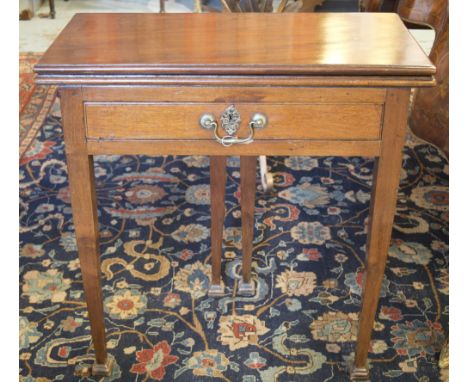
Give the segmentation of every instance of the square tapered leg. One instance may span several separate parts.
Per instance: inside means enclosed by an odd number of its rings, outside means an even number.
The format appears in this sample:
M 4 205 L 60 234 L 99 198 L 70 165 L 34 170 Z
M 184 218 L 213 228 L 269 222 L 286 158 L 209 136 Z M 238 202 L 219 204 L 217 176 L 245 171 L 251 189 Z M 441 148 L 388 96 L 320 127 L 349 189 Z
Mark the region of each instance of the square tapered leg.
M 242 269 L 242 280 L 239 286 L 238 292 L 242 295 L 253 295 L 255 292 L 255 286 L 252 280 L 251 271 L 252 254 L 254 230 L 254 213 L 255 203 L 256 181 L 256 177 L 257 157 L 253 156 L 241 156 L 240 160 L 241 194 L 241 207 L 242 229 L 242 250 L 243 254 Z
M 94 177 L 93 157 L 87 153 L 85 135 L 85 127 L 83 121 L 83 106 L 80 89 L 66 89 L 61 92 L 61 102 L 66 153 L 73 218 L 84 291 L 88 311 L 95 354 L 95 364 L 92 370 L 100 375 L 109 375 L 110 371 L 107 354 L 101 281 L 101 272 L 99 246 L 99 228 Z
M 405 89 L 388 90 L 386 102 L 382 135 L 382 141 L 381 156 L 376 160 L 370 210 L 365 282 L 363 289 L 362 302 L 357 339 L 355 362 L 351 372 L 351 380 L 360 381 L 369 379 L 367 359 L 374 321 L 379 299 L 381 284 L 383 279 L 388 249 L 390 243 L 394 216 L 396 207 L 402 157 L 402 152 L 406 130 L 409 90 Z
M 211 296 L 222 296 L 224 293 L 224 288 L 221 279 L 221 266 L 222 250 L 223 230 L 225 214 L 225 203 L 226 169 L 226 156 L 210 156 L 210 183 L 211 205 L 211 250 L 212 272 L 212 279 L 208 294 Z

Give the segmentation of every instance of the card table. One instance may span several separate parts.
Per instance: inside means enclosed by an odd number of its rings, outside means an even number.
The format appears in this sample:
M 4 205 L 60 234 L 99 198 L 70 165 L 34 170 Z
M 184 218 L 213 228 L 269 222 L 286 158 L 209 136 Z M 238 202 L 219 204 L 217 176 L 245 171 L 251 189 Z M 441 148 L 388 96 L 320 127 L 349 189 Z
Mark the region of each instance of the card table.
M 99 237 L 93 166 L 93 156 L 100 154 L 167 155 L 210 155 L 211 197 L 211 250 L 212 274 L 211 295 L 222 295 L 221 264 L 227 156 L 240 155 L 243 269 L 239 293 L 252 293 L 251 262 L 254 221 L 257 157 L 261 155 L 356 156 L 375 157 L 365 275 L 354 363 L 350 371 L 352 380 L 368 379 L 367 357 L 390 240 L 395 209 L 411 87 L 434 86 L 435 67 L 411 36 L 398 16 L 390 13 L 299 13 L 275 14 L 256 13 L 206 14 L 76 14 L 35 67 L 38 83 L 58 85 L 60 95 L 73 216 L 84 288 L 95 353 L 94 374 L 109 374 L 100 275 Z

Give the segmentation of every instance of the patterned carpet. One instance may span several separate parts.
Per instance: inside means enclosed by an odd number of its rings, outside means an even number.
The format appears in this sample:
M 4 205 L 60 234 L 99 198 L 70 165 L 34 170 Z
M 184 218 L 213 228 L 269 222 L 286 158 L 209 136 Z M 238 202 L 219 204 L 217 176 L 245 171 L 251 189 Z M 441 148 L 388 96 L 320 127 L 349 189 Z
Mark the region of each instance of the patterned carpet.
M 96 157 L 95 165 L 101 234 L 102 266 L 109 353 L 114 361 L 113 375 L 108 378 L 74 377 L 74 365 L 89 365 L 93 352 L 80 278 L 69 198 L 60 113 L 57 99 L 44 121 L 34 116 L 24 130 L 31 131 L 34 124 L 42 125 L 20 161 L 20 382 L 72 381 L 211 381 L 215 379 L 234 382 L 277 381 L 348 381 L 346 368 L 353 355 L 361 295 L 372 162 L 369 158 L 271 157 L 268 162 L 275 177 L 275 193 L 257 192 L 253 273 L 258 292 L 251 298 L 236 296 L 241 264 L 238 157 L 229 159 L 223 265 L 226 296 L 216 299 L 206 296 L 210 275 L 209 161 L 207 157 L 164 157 L 110 156 Z M 449 380 L 437 367 L 439 351 L 448 333 L 448 163 L 437 149 L 408 134 L 402 172 L 397 216 L 370 352 L 372 381 L 426 381 Z M 50 88 L 28 102 L 43 104 Z
M 35 85 L 33 67 L 38 61 L 42 54 L 40 53 L 20 53 L 19 60 L 19 108 L 20 112 L 19 123 L 19 139 L 20 143 L 19 152 L 20 158 L 32 142 L 38 131 L 42 126 L 55 98 L 56 90 L 56 86 L 49 86 Z

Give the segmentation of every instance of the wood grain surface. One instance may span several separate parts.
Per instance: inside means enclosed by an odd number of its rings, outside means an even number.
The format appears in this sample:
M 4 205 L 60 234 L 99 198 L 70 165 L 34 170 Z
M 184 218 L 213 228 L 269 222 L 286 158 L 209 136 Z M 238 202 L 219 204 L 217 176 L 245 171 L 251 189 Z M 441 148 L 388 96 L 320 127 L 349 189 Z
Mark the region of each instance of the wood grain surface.
M 306 13 L 284 14 L 248 13 L 240 14 L 76 14 L 35 67 L 37 72 L 50 75 L 63 73 L 84 74 L 187 74 L 262 75 L 273 74 L 384 75 L 431 75 L 436 72 L 434 66 L 411 36 L 398 16 L 394 14 L 362 13 Z
M 100 275 L 98 224 L 92 158 L 95 154 L 211 155 L 212 281 L 213 292 L 222 293 L 221 267 L 224 187 L 226 182 L 226 155 L 240 155 L 243 268 L 239 291 L 252 292 L 251 272 L 256 183 L 256 155 L 357 155 L 378 157 L 374 182 L 370 216 L 367 260 L 353 379 L 368 378 L 367 357 L 391 233 L 397 196 L 410 86 L 432 86 L 435 68 L 395 14 L 249 14 L 80 14 L 75 16 L 36 67 L 40 83 L 57 83 L 62 95 L 62 106 L 73 215 L 85 292 L 97 365 L 105 365 L 107 358 Z M 225 107 L 235 104 L 241 114 L 241 137 L 253 113 L 260 112 L 268 116 L 270 125 L 258 131 L 252 143 L 225 147 L 215 140 L 212 131 L 199 127 L 199 119 L 203 113 L 213 113 L 218 121 Z
M 99 245 L 99 227 L 94 174 L 93 157 L 88 154 L 85 139 L 85 128 L 83 122 L 83 105 L 81 101 L 81 89 L 74 89 L 61 90 L 62 99 L 61 104 L 64 126 L 64 136 L 69 180 L 73 219 L 86 303 L 88 311 L 95 354 L 95 360 L 98 365 L 105 365 L 107 361 L 106 339 L 101 281 L 101 267 Z
M 248 285 L 251 281 L 251 272 L 252 255 L 254 236 L 254 227 L 255 223 L 254 219 L 255 209 L 256 179 L 257 157 L 253 156 L 240 156 L 241 208 L 242 230 L 242 283 Z
M 406 131 L 410 89 L 396 89 L 388 92 L 383 127 L 381 156 L 376 160 L 374 172 L 369 219 L 369 229 L 367 241 L 367 254 L 362 301 L 357 340 L 355 362 L 355 369 L 361 370 L 367 367 L 367 360 L 376 312 L 380 295 L 381 284 L 383 279 L 391 236 L 400 178 L 402 154 Z
M 255 140 L 274 139 L 331 139 L 378 140 L 380 135 L 382 106 L 373 104 L 276 104 L 234 103 L 241 116 L 241 125 L 238 133 L 239 137 L 249 136 L 248 125 L 253 114 L 259 112 L 268 116 L 268 125 L 264 128 L 255 130 Z M 86 103 L 85 108 L 87 131 L 87 138 L 108 140 L 137 139 L 196 139 L 213 140 L 213 131 L 200 128 L 199 118 L 206 113 L 213 114 L 221 126 L 220 116 L 230 104 L 220 103 L 216 104 L 168 103 Z M 220 134 L 225 134 L 220 125 L 219 130 Z
M 221 288 L 221 267 L 222 251 L 223 231 L 225 215 L 225 192 L 227 176 L 226 167 L 226 156 L 210 156 L 210 194 L 211 216 L 211 249 L 212 275 L 211 286 L 215 285 Z

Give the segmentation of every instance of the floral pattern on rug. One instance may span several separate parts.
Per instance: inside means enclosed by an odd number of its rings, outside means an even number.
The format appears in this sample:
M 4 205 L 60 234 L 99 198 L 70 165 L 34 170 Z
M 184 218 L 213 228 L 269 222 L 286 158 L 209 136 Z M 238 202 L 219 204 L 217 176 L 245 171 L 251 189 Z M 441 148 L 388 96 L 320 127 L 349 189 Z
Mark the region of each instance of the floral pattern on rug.
M 39 60 L 43 53 L 24 52 L 19 54 L 19 106 L 20 112 L 27 103 L 35 87 L 34 78 L 34 72 L 33 70 L 34 66 Z
M 24 382 L 71 381 L 230 381 L 234 382 L 305 381 L 348 381 L 347 367 L 353 357 L 361 298 L 373 160 L 368 158 L 308 157 L 268 157 L 268 162 L 275 179 L 275 192 L 267 195 L 257 188 L 253 266 L 256 294 L 252 297 L 237 296 L 241 264 L 240 238 L 239 159 L 229 157 L 223 263 L 224 297 L 212 298 L 206 294 L 210 279 L 209 158 L 201 157 L 96 156 L 95 171 L 101 237 L 104 307 L 106 315 L 107 347 L 114 365 L 111 377 L 102 378 L 74 376 L 75 366 L 91 364 L 93 353 L 74 234 L 60 116 L 57 112 L 49 116 L 20 162 L 20 380 Z M 439 351 L 448 334 L 448 164 L 438 150 L 409 134 L 406 144 L 394 231 L 369 355 L 372 381 L 434 381 L 442 378 L 437 365 Z
M 35 84 L 35 75 L 33 70 L 34 66 L 39 60 L 43 53 L 20 53 L 19 60 L 19 108 L 20 112 L 19 125 L 19 151 L 20 159 L 33 141 L 37 133 L 43 124 L 54 102 L 56 94 L 56 86 L 38 85 Z

